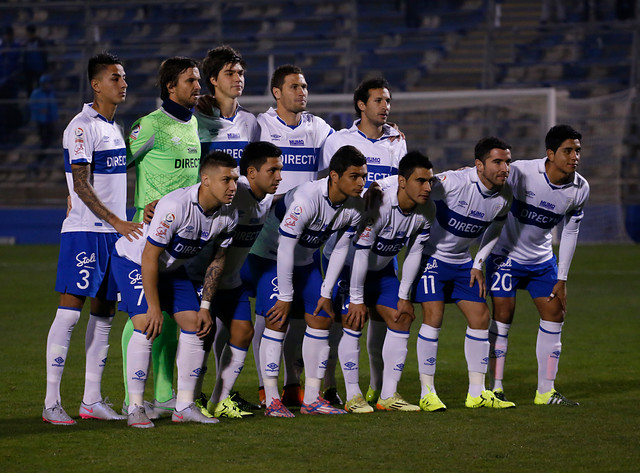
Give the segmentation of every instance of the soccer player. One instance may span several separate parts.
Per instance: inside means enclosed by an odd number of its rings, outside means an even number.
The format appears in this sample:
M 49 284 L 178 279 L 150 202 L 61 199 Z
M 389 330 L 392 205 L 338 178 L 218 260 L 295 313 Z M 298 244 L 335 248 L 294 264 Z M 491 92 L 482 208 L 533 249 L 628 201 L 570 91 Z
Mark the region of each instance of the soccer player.
M 240 177 L 236 195 L 230 205 L 238 211 L 238 223 L 233 240 L 227 251 L 225 264 L 218 289 L 212 302 L 211 311 L 212 316 L 218 319 L 224 328 L 224 333 L 220 361 L 217 366 L 215 386 L 208 402 L 203 403 L 215 417 L 239 418 L 251 415 L 237 399 L 239 394 L 232 392 L 232 388 L 244 365 L 248 349 L 254 333 L 249 300 L 249 291 L 241 277 L 241 270 L 251 247 L 258 236 L 270 211 L 275 193 L 281 180 L 281 149 L 270 143 L 257 141 L 247 145 L 240 159 Z M 187 264 L 187 271 L 192 281 L 202 281 L 206 269 L 212 257 L 213 245 L 208 245 L 201 253 Z M 200 378 L 206 370 L 206 361 L 211 349 L 211 335 L 205 341 L 205 360 Z M 201 378 L 196 389 L 196 395 L 201 394 Z
M 435 208 L 429 200 L 433 178 L 432 164 L 427 157 L 418 152 L 412 152 L 403 157 L 399 164 L 398 175 L 385 179 L 389 183 L 384 192 L 381 205 L 368 213 L 366 226 L 355 241 L 355 256 L 351 270 L 349 311 L 343 318 L 343 336 L 339 346 L 339 357 L 344 377 L 348 400 L 345 405 L 345 411 L 356 413 L 374 412 L 365 399 L 359 387 L 359 340 L 365 317 L 358 318 L 357 314 L 366 314 L 366 307 L 377 312 L 387 325 L 387 332 L 382 350 L 384 364 L 380 397 L 375 401 L 379 410 L 419 411 L 421 407 L 407 403 L 397 391 L 397 386 L 402 374 L 408 350 L 407 346 L 410 326 L 415 317 L 409 294 L 412 282 L 419 271 L 423 247 L 429 235 L 429 228 L 435 216 Z M 401 289 L 393 260 L 405 245 L 407 249 L 403 271 L 414 275 L 404 277 L 405 284 Z
M 561 351 L 561 335 L 566 309 L 566 282 L 577 239 L 584 206 L 589 196 L 589 186 L 586 180 L 576 172 L 580 159 L 581 147 L 581 134 L 568 125 L 558 125 L 551 128 L 545 137 L 546 157 L 532 160 L 520 160 L 513 163 L 508 181 L 513 190 L 513 204 L 503 231 L 487 263 L 487 272 L 493 304 L 493 319 L 489 334 L 491 346 L 491 361 L 494 380 L 493 392 L 496 396 L 504 400 L 503 375 L 508 343 L 508 332 L 514 318 L 516 289 L 527 289 L 541 315 L 536 350 L 538 365 L 538 384 L 534 404 L 578 405 L 555 390 L 554 384 Z M 551 232 L 561 221 L 563 225 L 558 259 L 553 254 Z
M 293 65 L 284 65 L 277 68 L 271 76 L 271 92 L 276 101 L 276 108 L 271 108 L 257 117 L 261 133 L 260 139 L 274 144 L 282 150 L 283 170 L 279 193 L 283 193 L 303 183 L 316 180 L 318 176 L 318 166 L 322 147 L 326 138 L 335 131 L 323 119 L 306 111 L 308 92 L 308 87 L 302 69 Z M 302 369 L 302 360 L 300 348 L 306 325 L 301 313 L 294 313 L 290 319 L 288 334 L 284 344 L 285 376 L 285 385 L 282 399 L 286 405 L 299 406 L 303 400 L 303 392 L 299 382 Z M 256 358 L 256 366 L 260 365 L 258 348 L 262 338 L 264 318 L 257 317 L 253 345 Z M 259 392 L 262 403 L 264 392 L 261 378 Z
M 79 412 L 81 417 L 109 420 L 122 419 L 101 396 L 101 381 L 108 350 L 108 339 L 115 310 L 116 288 L 110 283 L 109 261 L 110 255 L 119 233 L 130 240 L 142 235 L 139 224 L 126 221 L 126 152 L 123 136 L 117 124 L 113 121 L 117 106 L 125 101 L 127 88 L 124 69 L 119 59 L 107 52 L 90 58 L 88 65 L 88 76 L 93 93 L 93 102 L 85 104 L 81 112 L 72 119 L 64 132 L 63 139 L 66 178 L 71 200 L 71 208 L 62 225 L 60 251 L 55 289 L 60 293 L 60 303 L 48 335 L 46 354 L 47 387 L 42 417 L 45 422 L 61 425 L 72 425 L 76 423 L 61 406 L 60 385 L 73 329 L 78 321 L 86 298 L 90 298 L 91 311 L 86 333 L 86 346 L 85 390 Z
M 357 118 L 351 128 L 341 130 L 328 137 L 323 148 L 319 175 L 325 175 L 330 160 L 337 149 L 344 145 L 353 145 L 366 156 L 368 174 L 366 188 L 370 183 L 398 173 L 398 167 L 400 160 L 407 152 L 405 139 L 399 139 L 401 135 L 397 129 L 388 124 L 392 98 L 388 82 L 382 77 L 365 80 L 354 90 L 353 103 Z M 381 352 L 387 327 L 385 322 L 373 309 L 370 313 L 371 319 L 367 333 L 367 344 L 370 362 L 371 383 L 368 393 L 370 400 L 375 403 L 378 399 L 382 380 L 382 359 Z M 339 324 L 334 324 L 331 330 L 330 344 L 332 348 L 326 372 L 324 397 L 333 404 L 343 404 L 336 390 L 335 370 L 337 358 L 336 351 L 343 332 Z M 341 294 L 337 294 L 336 305 L 340 307 L 345 304 L 339 301 L 344 293 L 348 293 L 349 267 L 353 258 L 352 251 L 347 260 L 343 280 L 339 284 Z M 332 238 L 325 244 L 322 263 L 326 265 L 336 239 Z M 339 318 L 340 311 L 336 313 Z
M 489 353 L 488 332 L 490 317 L 485 298 L 486 291 L 482 266 L 498 238 L 511 204 L 512 196 L 507 180 L 511 158 L 510 146 L 499 138 L 489 137 L 480 140 L 475 147 L 475 167 L 438 174 L 430 195 L 436 206 L 436 216 L 423 252 L 423 274 L 416 282 L 415 301 L 421 303 L 423 322 L 418 335 L 417 352 L 421 385 L 420 407 L 425 411 L 434 411 L 447 409 L 436 393 L 434 382 L 439 334 L 444 314 L 445 303 L 455 302 L 468 321 L 464 345 L 469 375 L 469 389 L 465 403 L 466 407 L 473 408 L 483 407 L 502 408 L 514 407 L 513 403 L 500 400 L 484 385 Z M 470 255 L 469 248 L 473 241 L 482 235 L 482 239 L 474 261 Z
M 165 329 L 163 311 L 170 313 L 181 328 L 176 359 L 178 374 L 176 405 L 172 415 L 173 422 L 217 423 L 217 419 L 206 417 L 194 404 L 194 391 L 198 373 L 204 358 L 203 339 L 213 327 L 209 310 L 224 264 L 226 249 L 229 245 L 237 224 L 237 210 L 228 206 L 236 192 L 238 178 L 235 159 L 223 152 L 213 152 L 203 158 L 200 167 L 200 183 L 171 192 L 159 200 L 151 223 L 144 227 L 146 239 L 133 242 L 121 238 L 116 244 L 112 261 L 113 270 L 122 298 L 122 308 L 129 312 L 135 330 L 128 344 L 127 369 L 129 397 L 128 424 L 133 427 L 142 428 L 154 427 L 145 410 L 143 398 L 153 340 Z M 201 302 L 183 267 L 185 260 L 198 254 L 209 240 L 216 240 L 218 249 L 205 275 Z
M 282 349 L 289 313 L 294 308 L 305 313 L 306 328 L 302 349 L 306 378 L 301 414 L 344 414 L 344 410 L 334 408 L 319 395 L 329 350 L 328 339 L 332 311 L 330 298 L 333 287 L 346 257 L 349 242 L 361 217 L 362 202 L 359 196 L 363 189 L 366 175 L 366 160 L 358 150 L 351 146 L 345 146 L 338 150 L 331 161 L 329 177 L 302 185 L 290 191 L 276 205 L 256 243 L 248 260 L 256 293 L 256 314 L 265 317 L 266 326 L 260 346 L 260 358 L 267 402 L 266 416 L 294 417 L 281 401 L 277 385 Z M 332 233 L 336 232 L 340 234 L 329 264 L 324 283 L 313 255 Z
M 134 203 L 136 210 L 134 221 L 142 222 L 146 205 L 179 188 L 197 184 L 200 155 L 197 121 L 192 112 L 200 92 L 198 63 L 194 60 L 184 57 L 173 57 L 163 61 L 159 69 L 158 80 L 162 102 L 161 107 L 133 124 L 128 141 L 128 167 L 135 163 L 136 175 L 136 185 Z M 149 414 L 153 418 L 171 414 L 174 408 L 173 381 L 174 363 L 177 349 L 176 322 L 166 313 L 164 329 L 154 343 L 153 355 L 154 389 L 155 394 L 153 403 L 148 405 Z M 126 370 L 128 341 L 134 330 L 132 323 L 128 320 L 122 334 L 123 368 L 125 390 L 124 413 L 128 403 Z
M 247 143 L 259 140 L 260 131 L 255 116 L 239 105 L 238 98 L 242 95 L 244 88 L 246 63 L 240 54 L 229 46 L 224 45 L 208 51 L 207 55 L 202 62 L 202 72 L 204 82 L 213 96 L 206 96 L 199 99 L 195 114 L 198 121 L 198 127 L 203 156 L 212 148 L 230 153 L 238 162 Z M 204 97 L 208 99 L 205 103 Z

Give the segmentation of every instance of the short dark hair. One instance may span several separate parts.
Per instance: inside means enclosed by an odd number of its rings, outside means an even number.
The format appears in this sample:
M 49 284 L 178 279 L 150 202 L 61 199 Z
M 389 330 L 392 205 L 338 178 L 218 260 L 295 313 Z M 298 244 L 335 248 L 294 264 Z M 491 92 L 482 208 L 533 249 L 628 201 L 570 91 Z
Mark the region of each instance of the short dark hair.
M 329 166 L 329 171 L 335 171 L 340 176 L 351 166 L 355 166 L 359 167 L 366 164 L 366 158 L 358 149 L 350 145 L 345 145 L 338 149 L 332 157 Z
M 492 149 L 511 150 L 511 146 L 503 140 L 496 137 L 492 136 L 483 138 L 475 145 L 475 159 L 480 160 L 483 164 Z
M 163 100 L 168 99 L 169 95 L 167 84 L 171 83 L 172 87 L 176 85 L 180 74 L 190 68 L 198 67 L 198 62 L 192 58 L 177 56 L 165 60 L 161 63 L 158 74 L 157 84 L 160 89 L 160 95 Z
M 222 151 L 216 150 L 212 151 L 201 158 L 200 162 L 200 166 L 199 173 L 201 174 L 207 169 L 213 167 L 225 167 L 236 168 L 237 164 L 234 158 L 229 154 Z
M 293 74 L 299 74 L 304 75 L 302 70 L 300 67 L 289 64 L 278 66 L 272 75 L 271 82 L 271 91 L 273 96 L 273 88 L 282 89 L 286 76 Z
M 230 64 L 234 66 L 239 63 L 243 69 L 246 69 L 246 63 L 240 53 L 238 52 L 228 45 L 222 45 L 208 51 L 207 55 L 202 62 L 202 77 L 211 93 L 215 93 L 215 89 L 210 79 L 212 78 L 216 79 L 219 73 L 224 67 L 225 65 Z
M 570 126 L 565 124 L 561 124 L 552 127 L 548 132 L 545 138 L 545 148 L 551 150 L 555 153 L 565 140 L 570 139 L 574 140 L 576 139 L 581 140 L 582 136 L 580 133 Z
M 263 141 L 258 141 L 249 143 L 245 147 L 239 163 L 240 170 L 240 174 L 246 176 L 250 166 L 254 166 L 258 171 L 268 158 L 281 156 L 282 152 L 280 148 L 272 143 Z
M 88 62 L 87 73 L 88 71 L 88 78 L 90 82 L 99 74 L 110 65 L 122 65 L 122 63 L 118 57 L 106 51 L 102 52 L 90 58 Z
M 389 92 L 391 96 L 391 93 L 388 81 L 382 77 L 376 77 L 362 81 L 354 91 L 353 102 L 356 116 L 361 117 L 361 112 L 358 106 L 358 102 L 361 101 L 366 104 L 370 95 L 368 90 L 375 89 L 382 89 L 386 88 Z
M 410 151 L 400 160 L 398 168 L 398 174 L 408 180 L 415 170 L 417 168 L 433 169 L 432 163 L 426 155 L 418 151 Z

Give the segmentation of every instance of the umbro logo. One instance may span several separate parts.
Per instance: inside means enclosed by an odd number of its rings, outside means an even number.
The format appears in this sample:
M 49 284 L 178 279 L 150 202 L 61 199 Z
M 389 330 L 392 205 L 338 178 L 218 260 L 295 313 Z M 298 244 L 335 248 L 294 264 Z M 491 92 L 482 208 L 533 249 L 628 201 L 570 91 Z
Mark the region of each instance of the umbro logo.
M 434 357 L 429 357 L 424 363 L 424 365 L 430 366 L 434 366 L 436 363 L 436 358 Z
M 275 363 L 269 363 L 266 367 L 266 371 L 270 371 L 274 372 L 275 371 L 279 371 L 279 364 Z
M 397 364 L 394 368 L 394 370 L 399 371 L 403 371 L 404 367 L 404 363 L 401 363 Z
M 131 379 L 138 380 L 145 380 L 146 378 L 146 372 L 142 370 L 139 370 L 134 373 L 135 377 Z
M 62 367 L 64 366 L 65 359 L 64 358 L 59 356 L 60 357 L 56 357 L 53 361 L 55 362 L 51 365 L 53 366 Z
M 343 366 L 345 370 L 354 370 L 358 368 L 358 365 L 355 363 L 350 361 L 345 363 L 344 362 Z

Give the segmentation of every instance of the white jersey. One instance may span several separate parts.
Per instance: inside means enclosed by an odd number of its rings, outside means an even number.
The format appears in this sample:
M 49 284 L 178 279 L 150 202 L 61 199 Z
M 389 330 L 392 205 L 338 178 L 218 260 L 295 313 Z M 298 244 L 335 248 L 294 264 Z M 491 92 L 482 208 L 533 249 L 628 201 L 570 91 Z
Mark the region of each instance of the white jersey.
M 210 215 L 206 215 L 198 202 L 198 191 L 200 184 L 178 189 L 161 198 L 156 206 L 151 224 L 144 224 L 144 237 L 137 240 L 129 241 L 123 236 L 116 243 L 117 254 L 141 265 L 142 252 L 147 241 L 152 244 L 165 249 L 159 258 L 159 272 L 166 272 L 175 270 L 184 264 L 186 260 L 198 254 L 209 241 L 216 240 L 218 247 L 228 247 L 231 242 L 237 223 L 237 211 L 229 205 L 224 205 Z
M 203 157 L 207 152 L 216 150 L 225 152 L 231 155 L 239 163 L 243 150 L 249 142 L 253 142 L 259 140 L 260 136 L 260 130 L 255 116 L 245 109 L 238 105 L 236 113 L 233 117 L 227 118 L 221 116 L 220 111 L 217 107 L 213 107 L 213 116 L 205 115 L 197 111 L 194 114 L 198 121 L 198 133 L 202 148 Z
M 371 182 L 382 179 L 391 175 L 397 175 L 400 159 L 407 154 L 406 140 L 401 139 L 391 140 L 390 138 L 399 136 L 399 132 L 387 124 L 383 125 L 383 135 L 377 139 L 371 139 L 358 129 L 359 119 L 350 128 L 341 130 L 327 138 L 322 151 L 322 157 L 319 167 L 319 172 L 328 171 L 331 158 L 340 147 L 347 145 L 351 145 L 357 148 L 366 157 L 367 165 L 367 179 L 364 187 L 369 187 Z
M 327 137 L 335 131 L 321 118 L 307 112 L 302 112 L 300 121 L 297 126 L 288 126 L 277 114 L 275 109 L 271 108 L 267 112 L 260 114 L 257 119 L 260 129 L 260 140 L 272 143 L 281 148 L 283 165 L 281 182 L 278 189 L 278 193 L 283 193 L 303 183 L 316 180 L 317 176 L 321 149 Z
M 552 238 L 551 229 L 564 220 L 566 224 L 572 219 L 579 223 L 583 216 L 583 208 L 589 196 L 589 186 L 586 180 L 576 172 L 572 183 L 562 186 L 556 186 L 550 183 L 545 170 L 546 158 L 530 160 L 520 160 L 512 163 L 508 180 L 513 192 L 513 203 L 504 228 L 498 241 L 493 250 L 493 254 L 507 256 L 522 264 L 538 264 L 553 258 Z
M 435 217 L 435 205 L 430 201 L 417 207 L 409 213 L 405 213 L 400 209 L 397 196 L 398 185 L 397 181 L 385 189 L 381 205 L 368 220 L 364 229 L 356 239 L 354 245 L 357 250 L 369 250 L 367 251 L 357 251 L 352 267 L 350 290 L 351 300 L 355 303 L 363 303 L 364 298 L 363 287 L 367 271 L 379 271 L 386 267 L 407 243 L 410 248 L 417 249 L 413 254 L 417 259 L 416 263 L 419 264 L 423 246 L 429 237 L 430 227 Z
M 437 175 L 438 180 L 434 185 L 431 192 L 431 198 L 434 202 L 436 207 L 436 219 L 431 228 L 430 237 L 425 245 L 424 253 L 447 263 L 460 264 L 468 262 L 471 258 L 469 247 L 485 231 L 494 220 L 504 221 L 511 205 L 512 195 L 510 187 L 505 184 L 500 190 L 490 191 L 483 185 L 478 176 L 476 167 L 461 170 L 449 171 Z
M 127 181 L 126 172 L 126 148 L 121 130 L 115 122 L 108 120 L 91 107 L 91 103 L 85 104 L 81 112 L 72 119 L 63 134 L 63 142 L 66 180 L 71 200 L 71 209 L 62 226 L 62 232 L 79 232 L 118 233 L 110 224 L 96 216 L 84 203 L 74 191 L 71 165 L 75 164 L 88 165 L 91 172 L 91 183 L 98 198 L 109 210 L 122 220 L 126 220 Z
M 237 191 L 230 205 L 231 209 L 237 209 L 238 221 L 233 239 L 226 252 L 224 266 L 218 286 L 219 289 L 232 289 L 242 285 L 240 270 L 253 244 L 258 237 L 270 210 L 273 199 L 273 194 L 267 194 L 262 200 L 258 200 L 252 191 L 246 176 L 241 176 L 237 182 Z M 187 272 L 192 280 L 202 282 L 208 266 L 212 260 L 218 247 L 213 243 L 209 243 L 198 256 L 187 262 Z

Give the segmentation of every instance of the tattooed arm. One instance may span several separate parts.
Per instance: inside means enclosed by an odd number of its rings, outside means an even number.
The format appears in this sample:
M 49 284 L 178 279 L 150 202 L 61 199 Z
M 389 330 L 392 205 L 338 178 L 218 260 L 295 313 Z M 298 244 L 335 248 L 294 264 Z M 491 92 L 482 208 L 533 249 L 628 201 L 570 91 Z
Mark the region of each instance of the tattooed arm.
M 219 248 L 213 260 L 207 269 L 204 279 L 203 284 L 201 308 L 197 315 L 198 319 L 198 325 L 201 329 L 196 334 L 202 338 L 206 336 L 212 328 L 213 324 L 210 312 L 210 304 L 217 289 L 220 277 L 222 273 L 226 256 L 226 248 Z
M 116 231 L 127 238 L 130 242 L 133 238 L 137 239 L 142 235 L 141 224 L 122 220 L 109 210 L 99 198 L 90 182 L 90 169 L 89 165 L 83 164 L 71 164 L 74 190 L 78 196 L 83 202 L 96 216 L 112 225 Z

